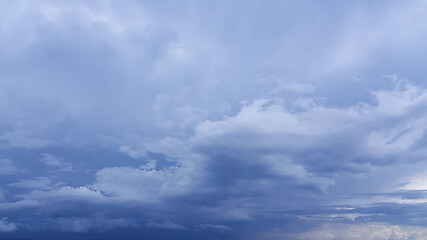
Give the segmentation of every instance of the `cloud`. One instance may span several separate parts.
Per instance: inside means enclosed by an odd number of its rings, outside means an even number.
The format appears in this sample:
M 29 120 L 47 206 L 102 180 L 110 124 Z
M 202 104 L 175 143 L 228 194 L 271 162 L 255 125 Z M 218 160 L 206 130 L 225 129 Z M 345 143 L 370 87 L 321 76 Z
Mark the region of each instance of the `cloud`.
M 176 219 L 196 202 L 198 206 L 197 217 L 205 221 L 258 221 L 268 216 L 264 213 L 277 208 L 284 212 L 300 208 L 303 203 L 319 211 L 323 204 L 345 204 L 345 198 L 332 200 L 327 196 L 342 188 L 351 193 L 357 193 L 365 183 L 361 181 L 349 182 L 362 176 L 369 182 L 369 177 L 376 178 L 375 171 L 387 169 L 394 161 L 404 165 L 409 149 L 422 157 L 423 151 L 418 142 L 423 140 L 423 135 L 410 133 L 423 131 L 424 125 L 418 122 L 425 115 L 417 113 L 417 109 L 424 106 L 424 101 L 411 101 L 394 114 L 384 110 L 382 101 L 393 101 L 388 98 L 406 98 L 407 91 L 414 92 L 411 99 L 420 98 L 426 90 L 407 83 L 396 83 L 402 85 L 381 93 L 374 104 L 362 103 L 346 107 L 328 107 L 314 101 L 304 109 L 290 110 L 287 105 L 272 100 L 262 99 L 246 105 L 234 115 L 217 120 L 208 120 L 200 122 L 195 129 L 194 135 L 184 138 L 167 137 L 150 142 L 143 142 L 139 145 L 152 159 L 141 159 L 147 163 L 136 167 L 127 166 L 102 168 L 95 173 L 96 180 L 92 184 L 79 187 L 54 185 L 46 177 L 12 183 L 13 187 L 29 187 L 31 192 L 16 195 L 23 199 L 48 203 L 72 202 L 80 204 L 92 203 L 110 206 L 114 210 L 124 203 L 136 203 L 140 207 L 159 205 L 165 209 L 176 208 Z M 356 221 L 370 217 L 377 218 L 382 215 L 371 208 L 371 212 L 333 212 L 329 214 L 303 214 L 298 221 Z M 368 195 L 363 195 L 369 202 L 362 200 L 358 204 L 394 203 L 409 204 L 411 200 L 403 195 L 373 197 Z M 69 226 L 70 231 L 88 231 L 93 224 L 90 220 L 77 218 L 77 220 L 64 220 Z M 65 160 L 45 153 L 43 162 L 54 167 L 64 166 Z M 152 222 L 146 223 L 148 228 L 179 228 L 172 222 Z M 406 172 L 392 174 L 388 177 L 395 181 Z M 373 141 L 373 136 L 384 136 L 385 141 Z M 215 229 L 205 224 L 199 229 Z M 374 189 L 381 181 L 369 184 Z M 349 208 L 360 206 L 347 202 Z M 149 209 L 145 213 L 152 214 L 157 210 Z M 379 148 L 391 144 L 397 144 L 393 147 Z M 409 122 L 406 114 L 413 114 Z M 133 151 L 140 151 L 136 144 Z M 362 193 L 369 191 L 363 186 Z M 382 124 L 386 118 L 388 125 Z M 416 199 L 417 203 L 422 203 L 421 199 Z M 375 98 L 378 92 L 372 92 Z M 186 200 L 190 195 L 193 200 Z M 391 217 L 386 214 L 383 219 Z
M 133 158 L 138 159 L 142 157 L 146 156 L 146 152 L 143 150 L 136 151 L 131 149 L 129 146 L 121 146 L 120 148 L 120 152 L 122 152 Z
M 425 172 L 421 172 L 415 176 L 406 177 L 402 179 L 401 178 L 397 184 L 396 189 L 401 190 L 409 190 L 409 191 L 413 190 L 418 191 L 422 191 L 427 190 L 427 181 L 426 174 Z
M 77 218 L 60 218 L 52 220 L 52 221 L 57 228 L 61 231 L 82 233 L 87 232 L 91 230 L 102 231 L 109 230 L 117 228 L 132 228 L 138 226 L 134 221 L 127 219 L 99 219 Z
M 187 230 L 187 228 L 182 225 L 174 223 L 174 222 L 169 221 L 159 222 L 150 221 L 146 223 L 145 226 L 149 228 L 170 229 L 168 230 Z
M 6 193 L 4 189 L 0 188 L 0 202 L 3 202 L 6 198 Z
M 240 151 L 254 153 L 240 158 L 241 164 L 256 164 L 255 160 L 268 167 L 277 174 L 288 175 L 301 173 L 306 180 L 312 174 L 321 174 L 327 165 L 334 163 L 336 170 L 357 169 L 357 165 L 361 166 L 366 162 L 375 165 L 394 160 L 401 154 L 406 153 L 412 155 L 416 152 L 422 154 L 422 148 L 417 144 L 423 140 L 425 128 L 424 114 L 420 114 L 418 109 L 423 108 L 426 104 L 427 91 L 420 87 L 404 82 L 398 82 L 394 90 L 381 90 L 372 93 L 377 101 L 376 105 L 361 103 L 346 108 L 326 107 L 319 105 L 313 105 L 305 110 L 293 111 L 282 105 L 266 99 L 255 100 L 252 104 L 243 107 L 237 115 L 218 121 L 203 121 L 196 128 L 196 134 L 191 141 L 205 151 L 212 149 L 221 149 L 225 152 Z M 281 172 L 280 164 L 284 166 L 292 166 L 297 171 Z M 313 158 L 322 158 L 322 152 L 329 152 L 328 161 L 320 161 Z M 398 106 L 392 102 L 399 102 Z M 253 158 L 254 154 L 261 154 Z M 407 160 L 400 157 L 400 161 Z
M 0 175 L 8 175 L 15 174 L 21 172 L 22 172 L 22 170 L 16 167 L 12 161 L 8 159 L 0 159 Z
M 34 189 L 38 189 L 47 190 L 54 188 L 54 185 L 51 179 L 47 177 L 37 177 L 34 179 L 28 180 L 24 180 L 9 184 L 9 186 L 20 188 Z M 55 184 L 57 186 L 62 184 Z
M 25 208 L 32 208 L 41 206 L 41 203 L 39 202 L 38 201 L 25 199 L 26 200 L 21 200 L 16 202 L 12 202 L 0 203 L 0 210 L 5 211 L 12 211 L 19 210 Z
M 57 188 L 49 190 L 33 190 L 28 193 L 18 195 L 22 198 L 32 200 L 57 201 L 83 201 L 99 203 L 104 201 L 106 199 L 101 192 L 85 186 L 82 186 L 74 188 L 69 186 L 61 186 Z
M 268 85 L 272 90 L 268 94 L 272 95 L 283 92 L 294 93 L 301 93 L 305 94 L 314 92 L 316 88 L 314 85 L 307 83 L 292 82 L 288 80 L 284 79 L 281 79 L 280 77 L 273 74 L 269 74 L 271 75 L 264 76 L 260 76 L 260 78 L 255 81 L 255 82 L 261 86 L 264 85 Z
M 294 235 L 275 236 L 275 234 L 268 234 L 264 237 L 259 239 L 308 239 L 306 240 L 315 239 L 321 240 L 344 239 L 355 239 L 380 240 L 385 239 L 392 240 L 415 239 L 427 239 L 427 229 L 423 227 L 414 227 L 391 225 L 376 223 L 370 223 L 366 224 L 326 224 L 319 228 L 305 233 Z
M 203 121 L 196 127 L 194 135 L 186 139 L 166 138 L 140 144 L 145 151 L 166 155 L 164 160 L 151 160 L 145 165 L 138 167 L 111 167 L 103 168 L 96 173 L 96 180 L 93 184 L 81 187 L 57 186 L 51 189 L 34 190 L 27 194 L 20 194 L 21 197 L 36 200 L 71 200 L 114 204 L 125 201 L 136 202 L 141 204 L 166 203 L 171 199 L 189 196 L 197 196 L 202 199 L 199 215 L 216 220 L 248 221 L 262 215 L 262 211 L 281 206 L 284 198 L 289 206 L 298 207 L 301 201 L 307 201 L 314 194 L 319 196 L 319 200 L 311 200 L 311 204 L 322 204 L 325 195 L 339 188 L 345 188 L 349 186 L 344 177 L 351 179 L 360 176 L 370 176 L 377 169 L 385 169 L 394 161 L 405 163 L 399 154 L 407 154 L 408 149 L 417 152 L 417 142 L 422 139 L 422 135 L 412 135 L 410 130 L 394 130 L 407 120 L 406 115 L 385 113 L 382 106 L 384 98 L 378 97 L 375 104 L 360 103 L 356 105 L 342 108 L 321 106 L 318 102 L 303 110 L 291 111 L 285 106 L 271 100 L 261 99 L 245 106 L 235 115 L 215 121 Z M 412 91 L 413 86 L 408 83 L 397 83 L 402 85 L 388 91 L 381 91 L 381 96 L 386 96 L 405 99 L 405 92 Z M 406 105 L 405 112 L 411 114 L 426 103 L 422 101 L 415 101 Z M 45 154 L 45 162 L 53 166 L 61 166 L 64 161 L 51 155 Z M 390 137 L 393 141 L 372 141 L 372 136 L 380 133 Z M 356 193 L 365 182 L 350 183 Z M 420 97 L 426 91 L 418 87 L 414 98 Z M 403 128 L 420 129 L 425 129 L 422 123 Z M 399 147 L 379 149 L 380 144 L 386 145 L 395 144 Z M 364 215 L 335 215 L 349 219 Z M 393 118 L 388 125 L 381 125 L 384 119 Z M 411 118 L 411 123 L 424 116 L 414 115 L 418 118 Z M 398 179 L 398 175 L 391 174 L 390 178 Z M 264 201 L 271 201 L 271 205 L 265 205 Z M 347 174 L 340 176 L 336 172 L 343 172 Z M 405 136 L 407 140 L 399 142 Z M 387 156 L 395 157 L 390 160 Z M 166 161 L 161 164 L 157 161 Z
M 12 232 L 17 230 L 18 228 L 16 224 L 14 223 L 9 222 L 8 223 L 7 218 L 4 218 L 0 220 L 0 232 Z
M 3 133 L 0 137 L 0 141 L 3 142 L 3 147 L 10 148 L 39 148 L 47 146 L 52 143 L 48 140 L 47 140 L 32 136 L 28 136 L 31 134 L 25 131 L 21 130 L 16 130 L 18 131 L 12 131 Z
M 224 225 L 214 224 L 200 224 L 197 226 L 199 230 L 208 231 L 228 232 L 232 230 L 232 228 L 228 226 Z
M 148 225 L 135 231 L 160 231 L 167 228 L 197 227 L 176 233 L 203 232 L 214 237 L 213 229 L 239 233 L 274 229 L 281 224 L 298 229 L 323 223 L 352 221 L 355 225 L 336 225 L 350 231 L 393 232 L 397 237 L 410 230 L 402 226 L 404 222 L 415 225 L 426 222 L 424 217 L 415 213 L 425 205 L 425 160 L 427 92 L 423 84 L 424 68 L 422 64 L 427 52 L 424 42 L 427 31 L 425 24 L 426 4 L 421 1 L 403 4 L 395 1 L 380 4 L 351 1 L 329 4 L 313 1 L 308 5 L 296 1 L 265 4 L 253 1 L 244 4 L 197 1 L 159 3 L 130 0 L 119 4 L 111 1 L 36 2 L 0 3 L 0 76 L 0 133 L 2 192 L 0 210 L 10 217 L 2 223 L 21 228 L 21 223 L 42 220 L 64 231 L 88 233 L 132 225 L 121 218 Z M 348 236 L 348 232 L 334 232 L 333 226 L 323 225 L 327 236 Z M 327 206 L 351 208 L 349 212 L 331 211 Z M 361 220 L 382 222 L 371 226 L 360 224 Z M 404 75 L 413 82 L 398 78 Z
M 55 156 L 51 154 L 47 154 L 45 153 L 40 161 L 44 163 L 49 166 L 57 168 L 56 169 L 56 171 L 63 172 L 74 172 L 75 170 L 75 165 L 70 162 L 64 161 L 64 159 Z
M 196 184 L 196 180 L 191 177 L 195 175 L 190 171 L 192 170 L 181 166 L 172 166 L 162 170 L 149 169 L 145 170 L 126 167 L 104 168 L 96 173 L 96 182 L 91 186 L 94 188 L 104 193 L 108 196 L 119 197 L 117 198 L 132 200 L 149 203 L 150 202 L 155 202 L 165 197 L 179 196 L 189 194 Z

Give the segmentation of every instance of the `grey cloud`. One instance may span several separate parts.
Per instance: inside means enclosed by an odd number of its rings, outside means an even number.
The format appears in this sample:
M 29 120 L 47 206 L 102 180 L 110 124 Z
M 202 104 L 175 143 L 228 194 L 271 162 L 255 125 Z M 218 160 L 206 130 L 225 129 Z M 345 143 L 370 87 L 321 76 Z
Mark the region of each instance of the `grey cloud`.
M 50 141 L 33 136 L 25 130 L 18 130 L 14 131 L 6 132 L 0 136 L 0 141 L 2 142 L 6 142 L 7 143 L 2 146 L 9 148 L 39 148 L 47 146 L 52 143 Z
M 4 189 L 0 188 L 0 202 L 2 202 L 6 199 L 5 195 L 6 197 L 6 193 Z
M 170 221 L 158 222 L 150 221 L 146 223 L 145 226 L 149 228 L 169 229 L 172 230 L 186 230 L 188 229 L 184 226 Z
M 16 224 L 11 222 L 9 222 L 8 223 L 7 218 L 4 218 L 0 220 L 0 232 L 12 232 L 17 230 L 18 228 Z
M 0 159 L 0 175 L 9 175 L 18 173 L 23 171 L 23 170 L 18 168 L 10 159 Z
M 88 2 L 21 1 L 0 3 L 0 133 L 0 147 L 4 156 L 0 161 L 0 170 L 5 196 L 0 198 L 0 210 L 11 217 L 0 221 L 0 228 L 20 231 L 19 222 L 45 220 L 46 224 L 68 233 L 87 233 L 147 224 L 141 231 L 158 231 L 186 226 L 188 231 L 175 231 L 178 235 L 200 230 L 203 239 L 215 238 L 213 232 L 247 232 L 285 228 L 292 229 L 317 226 L 321 221 L 352 222 L 356 225 L 334 225 L 343 230 L 326 225 L 306 236 L 351 237 L 352 232 L 398 238 L 405 235 L 422 238 L 414 229 L 400 226 L 406 222 L 416 225 L 425 222 L 423 216 L 412 212 L 421 210 L 425 203 L 425 157 L 427 92 L 422 84 L 411 83 L 393 75 L 380 75 L 391 72 L 406 76 L 414 82 L 422 83 L 425 73 L 421 64 L 426 56 L 424 41 L 427 29 L 424 23 L 426 4 L 421 1 L 403 4 L 397 1 L 368 4 L 364 1 L 298 2 L 207 2 L 98 1 Z M 345 212 L 328 209 L 324 206 L 343 206 L 353 210 Z M 389 224 L 361 224 L 372 219 Z M 264 237 L 290 237 L 281 233 Z M 136 220 L 125 220 L 134 215 Z
M 208 231 L 212 231 L 227 232 L 232 230 L 232 228 L 228 226 L 224 225 L 212 224 L 199 224 L 197 227 L 201 230 Z
M 54 155 L 45 153 L 40 161 L 44 163 L 49 166 L 56 168 L 56 171 L 63 172 L 74 172 L 75 170 L 75 166 L 70 162 L 65 161 L 63 158 L 55 156 Z
M 426 105 L 426 91 L 422 88 L 406 83 L 399 83 L 394 90 L 389 91 L 383 90 L 374 93 L 378 101 L 378 105 L 361 104 L 347 108 L 329 108 L 317 105 L 300 112 L 291 112 L 279 104 L 271 103 L 267 100 L 259 100 L 250 105 L 246 106 L 235 116 L 226 118 L 220 121 L 204 121 L 197 126 L 195 135 L 192 140 L 200 148 L 202 152 L 211 149 L 220 149 L 224 152 L 241 151 L 254 153 L 247 156 L 243 154 L 240 160 L 242 164 L 256 164 L 256 160 L 269 167 L 278 174 L 306 174 L 304 178 L 308 178 L 307 172 L 314 174 L 320 174 L 327 177 L 327 169 L 329 164 L 335 164 L 334 170 L 357 170 L 358 166 L 362 169 L 365 162 L 372 164 L 387 164 L 387 158 L 391 161 L 402 161 L 408 159 L 402 157 L 417 153 L 422 154 L 422 149 L 416 143 L 423 141 L 425 127 L 423 114 L 419 114 L 417 109 Z M 280 172 L 280 162 L 289 167 L 291 163 L 300 167 L 301 171 Z M 327 161 L 315 160 L 328 157 Z M 260 154 L 256 158 L 250 157 L 254 154 Z M 323 157 L 322 152 L 329 153 Z
M 119 150 L 124 153 L 128 155 L 133 158 L 138 159 L 146 156 L 146 151 L 144 150 L 140 150 L 136 151 L 132 149 L 128 146 L 121 146 Z
M 33 200 L 25 199 L 16 202 L 12 202 L 0 203 L 0 210 L 5 211 L 14 211 L 23 209 L 28 208 L 33 208 L 38 207 L 42 205 L 40 202 Z
M 55 224 L 58 229 L 62 231 L 71 232 L 87 232 L 90 230 L 95 230 L 102 231 L 109 230 L 117 228 L 132 228 L 138 226 L 134 221 L 127 219 L 98 219 L 76 218 L 60 218 L 58 219 L 52 220 Z
M 107 195 L 132 200 L 144 202 L 155 202 L 165 197 L 172 196 L 177 196 L 189 194 L 197 183 L 195 179 L 192 179 L 192 169 L 179 166 L 174 166 L 161 170 L 150 170 L 136 169 L 127 167 L 105 168 L 97 172 L 96 176 L 97 180 L 93 185 L 93 188 L 105 193 Z
M 196 128 L 194 136 L 187 139 L 166 138 L 140 144 L 144 151 L 162 153 L 169 165 L 161 167 L 157 164 L 147 164 L 140 167 L 115 167 L 103 168 L 96 173 L 96 181 L 91 185 L 79 187 L 57 186 L 53 189 L 35 190 L 18 196 L 25 199 L 49 201 L 74 201 L 92 203 L 101 203 L 117 207 L 124 202 L 132 202 L 144 205 L 156 203 L 168 208 L 168 201 L 174 201 L 184 209 L 192 200 L 182 200 L 190 195 L 200 205 L 198 213 L 199 218 L 219 221 L 248 221 L 264 217 L 264 211 L 271 209 L 278 209 L 285 212 L 309 202 L 314 206 L 321 206 L 329 201 L 326 194 L 335 192 L 337 188 L 348 186 L 342 177 L 332 173 L 337 171 L 348 172 L 344 176 L 351 179 L 366 175 L 378 168 L 387 169 L 389 164 L 382 159 L 391 154 L 397 157 L 396 151 L 404 153 L 415 146 L 421 135 L 411 134 L 411 131 L 422 131 L 423 124 L 410 125 L 411 130 L 399 133 L 392 121 L 389 126 L 382 126 L 381 131 L 399 135 L 391 142 L 401 147 L 382 150 L 377 150 L 381 141 L 375 141 L 376 145 L 372 147 L 370 139 L 378 132 L 378 124 L 386 118 L 401 118 L 400 123 L 406 121 L 406 115 L 425 103 L 424 98 L 425 90 L 413 85 L 405 85 L 389 91 L 381 91 L 377 105 L 361 104 L 347 108 L 328 108 L 317 104 L 303 111 L 291 112 L 279 104 L 265 100 L 260 100 L 243 107 L 235 116 L 227 117 L 222 120 L 201 122 Z M 336 219 L 348 219 L 352 220 L 371 215 L 361 212 L 335 213 Z M 396 98 L 408 102 L 393 112 L 388 111 L 384 105 Z M 319 161 L 323 156 L 321 151 L 329 151 L 329 160 Z M 366 167 L 363 158 L 370 158 L 371 166 Z M 57 165 L 62 162 L 52 157 L 51 165 Z M 330 164 L 339 164 L 333 169 L 327 169 Z M 396 181 L 404 173 L 392 177 Z M 358 136 L 352 139 L 344 139 L 350 135 Z M 407 136 L 403 143 L 399 142 L 402 136 Z M 405 95 L 412 95 L 411 99 L 406 99 Z M 399 158 L 391 160 L 402 162 Z M 335 143 L 341 147 L 337 150 Z
M 24 199 L 35 200 L 42 200 L 46 201 L 46 200 L 54 201 L 80 201 L 97 203 L 101 203 L 105 201 L 105 197 L 102 193 L 98 191 L 85 186 L 82 186 L 74 188 L 69 186 L 61 186 L 54 189 L 48 190 L 33 190 L 28 193 L 20 194 L 18 196 Z
M 24 180 L 9 184 L 9 186 L 21 188 L 36 189 L 48 190 L 53 188 L 55 186 L 54 185 L 51 179 L 47 177 L 37 177 L 37 178 L 29 180 Z M 62 185 L 60 184 L 55 184 L 58 185 Z

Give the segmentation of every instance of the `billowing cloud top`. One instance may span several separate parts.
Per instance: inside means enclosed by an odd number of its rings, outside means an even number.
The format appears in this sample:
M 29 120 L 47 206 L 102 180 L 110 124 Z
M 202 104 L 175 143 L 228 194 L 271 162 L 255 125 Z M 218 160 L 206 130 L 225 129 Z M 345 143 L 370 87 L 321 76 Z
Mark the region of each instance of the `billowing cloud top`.
M 426 70 L 427 3 L 423 1 L 400 2 L 332 1 L 178 1 L 174 2 L 136 1 L 0 1 L 0 238 L 17 239 L 247 239 L 427 239 L 426 215 L 424 209 L 427 205 L 427 135 L 427 103 Z

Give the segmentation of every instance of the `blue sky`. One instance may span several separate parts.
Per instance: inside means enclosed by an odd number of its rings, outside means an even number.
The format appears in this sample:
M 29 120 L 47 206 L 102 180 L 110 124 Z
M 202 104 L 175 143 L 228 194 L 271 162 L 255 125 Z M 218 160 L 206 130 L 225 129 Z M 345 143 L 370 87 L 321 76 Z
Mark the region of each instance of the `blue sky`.
M 246 239 L 251 240 L 322 239 L 427 239 L 427 133 L 427 94 L 425 61 L 427 57 L 427 1 L 204 1 L 0 1 L 0 238 L 31 239 Z

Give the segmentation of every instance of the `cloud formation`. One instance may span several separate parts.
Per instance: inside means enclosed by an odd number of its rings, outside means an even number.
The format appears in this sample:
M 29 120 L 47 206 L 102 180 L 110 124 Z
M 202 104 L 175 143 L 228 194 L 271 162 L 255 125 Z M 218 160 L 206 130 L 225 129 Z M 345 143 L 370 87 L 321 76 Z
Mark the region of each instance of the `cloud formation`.
M 349 224 L 345 225 L 324 225 L 319 229 L 306 233 L 294 236 L 289 236 L 289 239 L 316 239 L 322 240 L 331 239 L 385 239 L 390 240 L 413 239 L 427 239 L 427 232 L 425 228 L 421 227 L 404 227 L 375 223 L 366 224 L 352 225 Z M 266 236 L 265 240 L 266 239 L 275 239 L 274 236 Z M 288 239 L 285 235 L 284 238 L 276 238 L 279 239 Z
M 44 238 L 52 232 L 62 239 L 120 239 L 124 238 L 193 239 L 426 239 L 424 228 L 427 184 L 425 176 L 426 162 L 427 94 L 423 62 L 427 56 L 425 19 L 427 6 L 423 1 L 375 3 L 362 1 L 335 1 L 302 3 L 296 1 L 263 3 L 254 1 L 218 2 L 191 1 L 175 2 L 125 1 L 60 2 L 44 1 L 0 2 L 0 234 L 2 238 Z
M 9 222 L 8 222 L 6 218 L 2 218 L 4 219 L 0 220 L 0 232 L 12 232 L 16 230 L 17 230 L 17 228 L 16 224 Z

